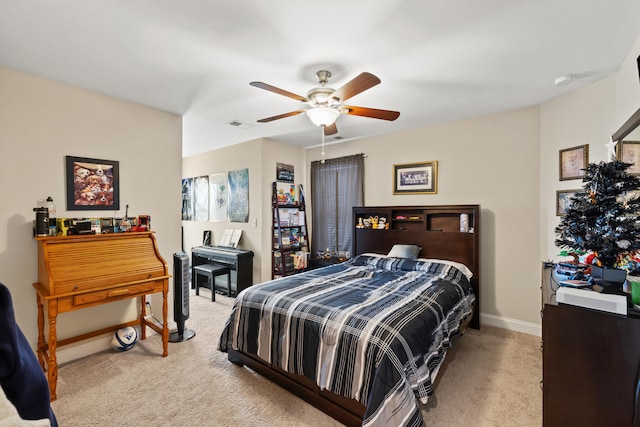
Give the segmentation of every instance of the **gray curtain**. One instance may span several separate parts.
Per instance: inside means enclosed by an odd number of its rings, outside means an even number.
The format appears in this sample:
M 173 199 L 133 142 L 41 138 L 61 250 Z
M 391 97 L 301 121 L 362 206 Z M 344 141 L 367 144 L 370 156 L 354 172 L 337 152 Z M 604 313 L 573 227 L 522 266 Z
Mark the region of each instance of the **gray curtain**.
M 312 254 L 328 249 L 332 252 L 347 251 L 352 253 L 354 222 L 352 208 L 362 206 L 364 201 L 364 161 L 362 154 L 332 159 L 327 159 L 324 164 L 319 161 L 311 162 L 311 196 L 312 218 Z

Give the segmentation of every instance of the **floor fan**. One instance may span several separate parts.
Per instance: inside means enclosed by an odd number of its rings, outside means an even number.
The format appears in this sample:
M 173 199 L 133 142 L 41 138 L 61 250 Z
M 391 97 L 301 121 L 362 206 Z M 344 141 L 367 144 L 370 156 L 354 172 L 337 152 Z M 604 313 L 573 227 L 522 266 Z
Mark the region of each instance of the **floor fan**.
M 178 252 L 173 255 L 174 267 L 174 319 L 177 325 L 177 330 L 171 331 L 169 337 L 169 342 L 180 342 L 185 341 L 195 336 L 195 332 L 189 329 L 185 329 L 185 322 L 189 317 L 189 258 L 185 252 Z

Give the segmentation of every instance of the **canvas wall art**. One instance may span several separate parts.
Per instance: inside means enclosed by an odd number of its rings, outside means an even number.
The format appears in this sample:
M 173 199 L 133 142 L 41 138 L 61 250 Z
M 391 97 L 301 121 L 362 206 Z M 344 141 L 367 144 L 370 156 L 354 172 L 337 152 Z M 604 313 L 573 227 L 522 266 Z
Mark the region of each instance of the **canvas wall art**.
M 209 197 L 209 213 L 210 221 L 217 222 L 223 222 L 228 220 L 228 184 L 227 173 L 218 173 L 216 174 L 209 175 L 209 188 L 210 192 Z
M 209 180 L 208 176 L 200 176 L 193 179 L 194 208 L 194 217 L 195 221 L 209 221 Z
M 228 174 L 229 198 L 229 210 L 228 208 L 229 221 L 234 222 L 248 222 L 249 214 L 249 176 L 248 169 L 240 169 L 242 170 L 229 171 Z
M 193 220 L 194 216 L 193 190 L 192 187 L 192 178 L 183 178 L 182 181 L 182 220 L 189 221 Z

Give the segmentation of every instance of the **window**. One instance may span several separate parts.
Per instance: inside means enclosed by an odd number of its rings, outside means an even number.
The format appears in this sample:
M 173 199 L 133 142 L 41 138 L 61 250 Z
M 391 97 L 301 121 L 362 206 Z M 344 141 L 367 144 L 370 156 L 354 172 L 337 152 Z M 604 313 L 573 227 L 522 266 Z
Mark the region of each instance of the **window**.
M 363 154 L 356 155 L 326 160 L 324 164 L 319 161 L 311 162 L 311 196 L 312 218 L 312 254 L 328 249 L 333 252 L 344 251 L 352 252 L 353 241 L 353 206 L 363 206 L 364 196 L 364 163 Z

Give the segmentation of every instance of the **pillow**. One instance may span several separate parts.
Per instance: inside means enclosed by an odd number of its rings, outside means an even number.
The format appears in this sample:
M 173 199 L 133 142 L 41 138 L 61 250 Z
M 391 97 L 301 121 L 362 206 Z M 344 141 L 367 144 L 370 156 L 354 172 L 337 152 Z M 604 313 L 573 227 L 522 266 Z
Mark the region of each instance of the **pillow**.
M 469 268 L 465 265 L 461 263 L 456 262 L 447 260 L 433 259 L 427 259 L 421 258 L 417 261 L 423 261 L 433 263 L 438 263 L 442 264 L 449 265 L 456 268 L 462 272 L 470 281 L 473 276 L 473 274 Z
M 387 255 L 388 257 L 401 258 L 406 258 L 410 259 L 415 260 L 421 252 L 422 248 L 416 245 L 409 245 L 397 244 L 392 247 L 391 251 Z

